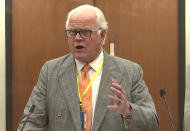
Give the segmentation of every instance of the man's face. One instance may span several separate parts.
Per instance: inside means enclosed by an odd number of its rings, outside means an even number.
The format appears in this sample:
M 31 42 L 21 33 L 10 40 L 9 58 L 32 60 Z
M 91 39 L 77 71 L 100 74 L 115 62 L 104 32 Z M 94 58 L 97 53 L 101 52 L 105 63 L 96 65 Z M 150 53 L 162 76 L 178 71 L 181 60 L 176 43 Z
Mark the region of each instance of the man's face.
M 98 29 L 96 20 L 96 16 L 94 12 L 90 11 L 87 11 L 83 13 L 76 13 L 72 15 L 71 15 L 69 23 L 68 30 L 75 31 L 76 37 L 75 35 L 71 38 L 72 37 L 68 37 L 69 49 L 70 47 L 71 52 L 74 56 L 74 57 L 80 61 L 87 63 L 88 63 L 94 60 L 98 56 L 102 49 L 103 40 L 105 36 L 106 31 L 101 31 L 101 33 L 98 33 Z M 85 33 L 89 34 L 88 30 L 90 30 L 93 32 L 89 33 L 92 35 L 85 37 L 83 37 Z M 79 31 L 81 31 L 80 33 L 79 35 Z M 92 30 L 97 30 L 95 31 Z M 88 32 L 85 32 L 86 31 Z

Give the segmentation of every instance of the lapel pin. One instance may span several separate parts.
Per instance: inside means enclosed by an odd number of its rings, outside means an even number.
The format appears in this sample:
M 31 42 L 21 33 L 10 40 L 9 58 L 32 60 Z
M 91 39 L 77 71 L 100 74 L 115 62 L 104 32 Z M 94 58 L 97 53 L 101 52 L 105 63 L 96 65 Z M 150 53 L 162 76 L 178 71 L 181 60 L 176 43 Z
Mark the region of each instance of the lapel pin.
M 62 116 L 62 112 L 57 112 L 57 116 L 60 117 Z

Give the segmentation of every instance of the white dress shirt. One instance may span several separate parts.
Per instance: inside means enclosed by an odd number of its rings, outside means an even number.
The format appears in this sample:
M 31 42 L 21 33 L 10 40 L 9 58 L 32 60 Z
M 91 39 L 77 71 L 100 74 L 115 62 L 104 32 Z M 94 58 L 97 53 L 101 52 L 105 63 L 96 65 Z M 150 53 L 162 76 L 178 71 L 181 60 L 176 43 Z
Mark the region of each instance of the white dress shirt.
M 96 102 L 98 94 L 100 82 L 103 68 L 103 65 L 101 69 L 102 70 L 100 70 L 91 86 L 92 90 L 92 126 L 93 124 L 94 114 Z M 89 64 L 91 67 L 91 68 L 88 72 L 88 73 L 90 77 L 91 80 L 92 78 L 97 70 L 98 70 L 99 67 L 103 58 L 103 50 L 102 50 L 98 57 L 96 59 L 89 63 Z M 87 63 L 84 63 L 76 59 L 75 60 L 77 68 L 77 73 L 79 80 L 80 78 L 81 73 L 83 66 Z

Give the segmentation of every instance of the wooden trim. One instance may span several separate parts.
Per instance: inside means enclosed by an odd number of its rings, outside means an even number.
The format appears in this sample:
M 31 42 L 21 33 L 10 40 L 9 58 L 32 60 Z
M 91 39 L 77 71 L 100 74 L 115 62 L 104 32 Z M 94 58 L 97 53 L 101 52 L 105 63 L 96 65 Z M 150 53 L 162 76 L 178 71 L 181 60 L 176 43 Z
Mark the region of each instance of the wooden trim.
M 5 44 L 6 50 L 6 131 L 12 131 L 12 0 L 6 0 L 5 3 L 5 21 L 6 37 L 6 46 Z
M 179 66 L 179 127 L 178 125 L 179 129 L 177 130 L 182 131 L 183 129 L 184 113 L 184 107 L 185 91 L 185 0 L 179 0 L 178 3 L 178 9 L 179 7 L 178 14 L 179 30 L 178 34 L 179 38 L 178 42 L 179 46 L 178 45 L 179 52 L 178 56 L 179 62 L 178 60 Z

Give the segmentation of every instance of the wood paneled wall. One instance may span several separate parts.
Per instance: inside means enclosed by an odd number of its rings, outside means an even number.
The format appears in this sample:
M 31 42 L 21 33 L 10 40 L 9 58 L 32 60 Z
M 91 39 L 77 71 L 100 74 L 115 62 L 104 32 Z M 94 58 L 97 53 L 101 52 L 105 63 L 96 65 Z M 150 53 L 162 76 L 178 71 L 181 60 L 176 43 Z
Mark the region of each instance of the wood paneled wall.
M 142 65 L 144 72 L 144 78 L 154 99 L 160 122 L 160 126 L 158 131 L 165 131 L 170 130 L 169 120 L 166 108 L 159 94 L 159 88 L 165 88 L 170 106 L 174 119 L 176 130 L 178 126 L 178 75 L 178 22 L 177 18 L 178 10 L 177 0 L 161 0 L 157 1 L 153 0 L 114 0 L 110 1 L 102 0 L 97 0 L 95 1 L 89 0 L 14 0 L 12 2 L 12 90 L 13 94 L 12 98 L 13 106 L 12 112 L 13 116 L 13 130 L 15 131 L 21 118 L 24 108 L 34 86 L 37 81 L 40 69 L 45 61 L 64 55 L 69 52 L 67 41 L 64 30 L 65 30 L 65 24 L 66 16 L 69 10 L 77 6 L 85 3 L 94 4 L 100 8 L 104 13 L 107 19 L 109 26 L 107 40 L 104 47 L 109 53 L 109 41 L 116 41 L 116 55 L 136 62 Z
M 179 120 L 178 111 L 179 111 L 178 104 L 178 19 L 177 0 L 173 1 L 174 0 L 162 0 L 158 1 L 150 0 L 142 0 L 144 1 L 132 0 L 134 1 L 128 0 L 127 1 L 121 0 L 118 2 L 117 0 L 113 0 L 109 3 L 104 0 L 100 0 L 95 3 L 103 10 L 103 11 L 107 17 L 109 24 L 109 31 L 108 40 L 112 40 L 116 41 L 116 55 L 136 62 L 143 66 L 144 72 L 144 78 L 148 86 L 155 103 L 160 122 L 160 126 L 158 131 L 167 131 L 171 130 L 170 124 L 167 111 L 163 101 L 160 97 L 159 90 L 161 88 L 165 88 L 167 95 L 168 103 L 169 103 L 174 120 L 175 128 L 178 129 L 178 118 Z

